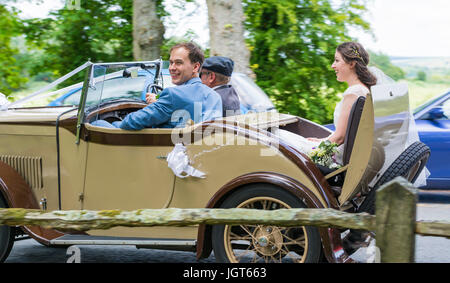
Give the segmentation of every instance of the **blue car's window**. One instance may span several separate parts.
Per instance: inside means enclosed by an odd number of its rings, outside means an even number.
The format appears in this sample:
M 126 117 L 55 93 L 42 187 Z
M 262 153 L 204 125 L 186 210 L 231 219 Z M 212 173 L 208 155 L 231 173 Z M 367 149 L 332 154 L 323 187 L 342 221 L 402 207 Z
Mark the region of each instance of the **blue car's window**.
M 441 108 L 442 107 L 444 114 L 446 117 L 441 118 L 447 120 L 450 115 L 450 99 L 440 104 Z
M 444 94 L 432 99 L 429 101 L 414 109 L 414 114 L 415 114 L 421 111 L 429 106 L 433 104 L 437 101 L 441 99 L 444 96 L 448 94 Z
M 448 100 L 447 100 L 443 103 L 442 104 L 442 108 L 444 111 L 444 115 L 448 117 L 450 117 L 450 99 Z
M 108 80 L 107 79 L 104 83 L 100 83 L 95 89 L 89 89 L 89 94 L 86 101 L 86 105 L 88 106 L 98 102 L 100 95 L 102 100 L 116 98 L 129 98 L 140 99 L 147 78 L 144 76 L 140 76 L 136 78 L 128 78 L 120 77 Z M 63 101 L 63 105 L 78 105 L 80 98 L 81 94 L 81 90 L 68 97 Z

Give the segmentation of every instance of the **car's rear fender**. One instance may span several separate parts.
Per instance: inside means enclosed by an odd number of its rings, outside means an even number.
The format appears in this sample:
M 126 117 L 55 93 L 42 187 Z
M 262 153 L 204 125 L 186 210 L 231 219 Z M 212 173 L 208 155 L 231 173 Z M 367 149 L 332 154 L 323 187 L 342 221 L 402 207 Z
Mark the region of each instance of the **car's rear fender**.
M 206 206 L 208 208 L 215 208 L 220 207 L 221 203 L 232 193 L 244 188 L 246 185 L 259 183 L 270 184 L 288 192 L 302 200 L 308 208 L 324 208 L 324 206 L 316 196 L 305 186 L 299 182 L 287 176 L 271 172 L 255 172 L 238 177 L 224 185 L 210 200 Z M 335 229 L 319 228 L 324 254 L 329 262 L 342 262 L 346 260 L 347 256 L 343 250 L 339 231 Z M 212 250 L 211 239 L 211 225 L 199 225 L 197 241 L 197 258 L 208 257 Z
M 330 186 L 325 178 L 316 165 L 307 156 L 278 138 L 270 132 L 247 125 L 243 126 L 229 121 L 222 121 L 218 122 L 206 122 L 203 126 L 203 132 L 206 127 L 216 128 L 220 131 L 225 132 L 232 132 L 236 135 L 244 136 L 250 140 L 254 140 L 255 144 L 261 143 L 280 152 L 283 156 L 291 162 L 304 174 L 311 186 L 309 191 L 313 190 L 316 195 L 324 205 L 326 207 L 338 209 L 339 205 L 331 190 Z M 210 130 L 208 134 L 213 133 Z M 304 185 L 307 185 L 305 180 Z M 263 138 L 265 135 L 267 139 Z M 296 179 L 301 181 L 301 179 Z

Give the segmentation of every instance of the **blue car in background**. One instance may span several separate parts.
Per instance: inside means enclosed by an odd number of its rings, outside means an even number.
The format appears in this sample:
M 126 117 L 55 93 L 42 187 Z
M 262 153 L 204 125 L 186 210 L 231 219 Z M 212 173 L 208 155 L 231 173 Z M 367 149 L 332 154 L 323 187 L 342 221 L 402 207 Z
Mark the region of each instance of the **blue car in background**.
M 424 143 L 431 148 L 431 153 L 426 166 L 430 173 L 427 179 L 427 185 L 420 188 L 423 189 L 431 189 L 435 190 L 450 189 L 450 90 L 445 93 L 421 105 L 414 110 L 414 116 L 420 139 Z M 336 129 L 332 123 L 324 126 L 334 131 Z
M 139 70 L 136 77 L 130 81 L 123 73 L 114 74 L 105 80 L 102 91 L 102 100 L 107 100 L 110 98 L 126 98 L 137 99 L 145 101 L 145 95 L 146 95 L 148 86 L 153 82 L 154 70 Z M 48 106 L 57 106 L 78 105 L 79 103 L 82 90 L 82 84 L 62 95 L 48 104 Z M 164 87 L 172 86 L 170 75 L 167 69 L 162 69 L 162 79 Z M 86 101 L 86 104 L 89 105 L 97 101 L 98 97 L 93 94 L 91 99 L 96 101 Z
M 431 154 L 427 164 L 427 168 L 431 173 L 427 180 L 427 185 L 423 189 L 450 189 L 450 168 L 449 164 L 450 160 L 450 90 L 445 93 L 427 102 L 415 109 L 414 114 L 415 121 L 418 129 L 419 136 L 421 141 L 430 147 L 431 151 Z
M 102 89 L 97 91 L 101 94 L 103 100 L 122 98 L 136 99 L 144 101 L 146 94 L 149 90 L 149 86 L 153 83 L 154 70 L 139 70 L 134 79 L 130 80 L 123 73 L 108 74 Z M 250 111 L 260 112 L 265 111 L 274 111 L 275 107 L 265 92 L 260 88 L 247 76 L 241 73 L 233 73 L 230 84 L 234 87 L 239 97 L 241 106 L 241 113 L 244 114 Z M 73 105 L 78 106 L 82 90 L 81 82 L 78 87 L 72 87 L 71 90 L 50 102 L 47 106 L 64 106 Z M 168 69 L 161 69 L 161 84 L 164 88 L 175 86 L 172 82 L 170 74 Z M 99 98 L 95 95 L 89 95 L 86 105 L 94 104 Z

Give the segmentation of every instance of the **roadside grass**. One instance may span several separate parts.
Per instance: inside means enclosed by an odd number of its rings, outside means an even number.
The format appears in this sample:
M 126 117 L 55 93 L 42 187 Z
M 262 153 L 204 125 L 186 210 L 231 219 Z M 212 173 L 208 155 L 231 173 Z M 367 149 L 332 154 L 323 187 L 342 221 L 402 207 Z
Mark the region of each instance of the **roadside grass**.
M 409 92 L 410 98 L 410 105 L 412 110 L 429 100 L 444 93 L 450 89 L 450 82 L 446 83 L 442 83 L 426 82 L 415 80 L 404 80 L 404 82 L 408 83 Z

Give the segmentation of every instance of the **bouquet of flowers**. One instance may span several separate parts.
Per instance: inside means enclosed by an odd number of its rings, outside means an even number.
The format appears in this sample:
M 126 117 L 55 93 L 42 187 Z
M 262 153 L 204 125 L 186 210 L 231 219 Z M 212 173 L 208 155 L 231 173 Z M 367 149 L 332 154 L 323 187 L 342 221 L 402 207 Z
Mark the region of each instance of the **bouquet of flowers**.
M 331 169 L 336 169 L 341 167 L 342 166 L 337 163 L 336 164 L 335 155 L 336 151 L 337 153 L 337 149 L 338 145 L 327 140 L 321 142 L 318 146 L 319 147 L 313 148 L 313 149 L 309 154 L 310 159 L 315 163 L 319 165 L 327 167 Z

